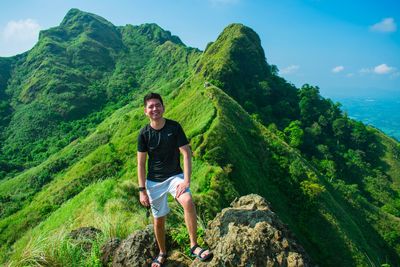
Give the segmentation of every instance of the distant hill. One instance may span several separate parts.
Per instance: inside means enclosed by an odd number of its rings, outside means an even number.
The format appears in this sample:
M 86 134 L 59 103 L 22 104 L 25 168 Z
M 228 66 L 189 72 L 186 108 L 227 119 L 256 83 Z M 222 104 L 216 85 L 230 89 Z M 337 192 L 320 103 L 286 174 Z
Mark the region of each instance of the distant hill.
M 388 264 L 396 267 L 400 261 L 400 144 L 379 131 L 349 117 L 341 111 L 340 106 L 320 96 L 318 87 L 306 85 L 298 89 L 277 75 L 277 68 L 267 62 L 257 33 L 242 24 L 229 24 L 216 40 L 208 45 L 205 51 L 187 47 L 179 38 L 155 24 L 116 26 L 96 15 L 72 8 L 59 26 L 41 32 L 38 43 L 29 51 L 14 57 L 0 59 L 0 115 L 1 146 L 0 165 L 0 258 L 2 263 L 11 263 L 18 266 L 35 265 L 55 265 L 96 266 L 101 243 L 111 237 L 125 237 L 134 230 L 144 228 L 147 222 L 146 213 L 138 201 L 136 170 L 136 139 L 139 129 L 148 122 L 143 113 L 142 98 L 149 91 L 159 92 L 165 97 L 166 117 L 180 121 L 187 134 L 193 151 L 193 180 L 191 186 L 203 223 L 211 218 L 236 197 L 255 192 L 268 200 L 280 218 L 295 235 L 315 263 L 321 266 L 362 266 Z M 88 255 L 69 245 L 66 235 L 72 229 L 91 225 L 104 232 Z M 168 221 L 174 247 L 184 250 L 187 246 L 187 235 L 179 211 L 171 214 Z

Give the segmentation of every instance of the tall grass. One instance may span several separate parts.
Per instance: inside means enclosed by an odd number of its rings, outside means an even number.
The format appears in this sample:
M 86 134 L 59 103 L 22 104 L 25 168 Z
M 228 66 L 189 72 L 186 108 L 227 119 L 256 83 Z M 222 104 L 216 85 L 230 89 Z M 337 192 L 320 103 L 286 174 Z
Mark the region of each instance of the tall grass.
M 8 267 L 37 266 L 52 266 L 56 267 L 85 266 L 102 266 L 100 260 L 100 246 L 107 240 L 105 235 L 101 234 L 98 234 L 95 239 L 80 239 L 79 242 L 71 239 L 68 235 L 68 233 L 65 228 L 63 228 L 56 231 L 42 234 L 31 239 L 25 247 L 21 254 L 15 259 L 7 264 Z M 85 250 L 83 243 L 90 244 L 90 250 Z

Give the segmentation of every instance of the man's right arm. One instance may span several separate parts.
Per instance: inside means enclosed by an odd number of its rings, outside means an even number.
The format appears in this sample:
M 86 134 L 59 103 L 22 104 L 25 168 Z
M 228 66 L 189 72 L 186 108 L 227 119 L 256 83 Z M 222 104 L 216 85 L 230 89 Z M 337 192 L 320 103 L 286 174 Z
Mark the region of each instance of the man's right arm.
M 137 157 L 138 165 L 137 163 L 138 179 L 138 183 L 139 187 L 145 187 L 145 181 L 146 167 L 145 169 L 146 162 L 147 152 L 137 152 Z M 139 192 L 141 205 L 148 206 L 150 205 L 146 190 Z

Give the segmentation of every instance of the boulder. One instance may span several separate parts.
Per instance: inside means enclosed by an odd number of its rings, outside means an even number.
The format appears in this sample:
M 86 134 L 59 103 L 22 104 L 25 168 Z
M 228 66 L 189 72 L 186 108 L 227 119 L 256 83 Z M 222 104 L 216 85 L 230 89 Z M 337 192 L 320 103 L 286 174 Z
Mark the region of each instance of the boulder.
M 158 254 L 158 250 L 155 238 L 153 229 L 153 225 L 148 225 L 144 230 L 140 230 L 136 231 L 124 240 L 123 240 L 114 253 L 113 257 L 112 266 L 115 267 L 131 266 L 140 267 L 145 267 L 150 266 L 152 259 Z
M 231 203 L 231 207 L 223 209 L 214 219 L 208 223 L 204 238 L 213 253 L 213 258 L 207 262 L 202 262 L 197 259 L 193 261 L 186 255 L 178 251 L 171 250 L 171 241 L 167 239 L 167 246 L 170 252 L 165 267 L 207 266 L 235 267 L 244 266 L 271 266 L 302 267 L 313 266 L 310 259 L 304 250 L 298 243 L 293 235 L 270 208 L 270 204 L 260 196 L 252 194 L 239 198 Z M 112 259 L 112 267 L 134 266 L 139 267 L 150 266 L 152 259 L 158 254 L 158 250 L 152 224 L 143 229 L 136 231 L 123 241 L 111 240 L 101 248 L 103 266 L 107 266 Z
M 101 261 L 103 266 L 124 267 L 139 267 L 150 266 L 153 258 L 155 258 L 158 253 L 158 249 L 154 234 L 153 225 L 148 225 L 145 229 L 136 231 L 125 239 L 121 241 L 118 239 L 111 239 L 102 246 L 101 251 Z M 187 256 L 180 252 L 176 251 L 169 251 L 168 258 L 165 267 L 188 267 L 192 261 Z M 168 249 L 171 249 L 171 241 L 167 235 L 166 240 Z
M 101 247 L 100 251 L 101 257 L 100 259 L 103 266 L 109 266 L 109 263 L 112 262 L 113 257 L 116 250 L 119 246 L 121 242 L 120 239 L 116 238 L 112 238 L 112 239 L 108 241 Z
M 260 196 L 252 194 L 240 198 L 232 203 L 230 208 L 225 208 L 213 220 L 209 222 L 208 227 L 205 233 L 205 240 L 213 253 L 213 257 L 210 262 L 204 263 L 196 259 L 190 266 L 275 266 L 286 266 L 290 267 L 311 266 L 311 262 L 304 249 L 301 247 L 287 228 L 279 219 L 275 213 L 271 211 L 270 206 L 266 200 Z

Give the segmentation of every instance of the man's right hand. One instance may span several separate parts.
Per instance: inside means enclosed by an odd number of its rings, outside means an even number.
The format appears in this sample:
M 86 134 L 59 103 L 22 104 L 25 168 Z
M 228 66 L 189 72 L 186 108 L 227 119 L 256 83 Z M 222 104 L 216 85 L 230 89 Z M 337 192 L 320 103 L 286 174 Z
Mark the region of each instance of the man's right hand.
M 139 191 L 140 198 L 140 202 L 143 206 L 147 207 L 150 206 L 149 198 L 146 192 L 147 191 L 141 191 L 140 193 Z

